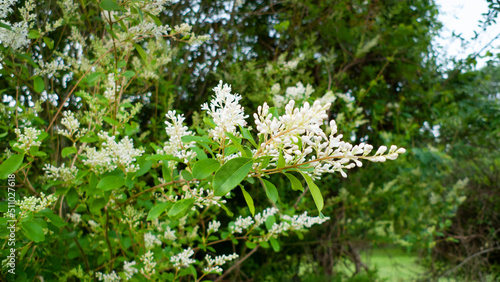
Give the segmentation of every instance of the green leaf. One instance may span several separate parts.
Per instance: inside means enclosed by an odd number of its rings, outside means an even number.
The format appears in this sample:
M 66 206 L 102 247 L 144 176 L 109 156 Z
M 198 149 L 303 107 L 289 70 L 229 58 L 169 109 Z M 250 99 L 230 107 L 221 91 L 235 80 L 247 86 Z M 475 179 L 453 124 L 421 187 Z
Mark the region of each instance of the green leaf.
M 213 183 L 214 193 L 215 196 L 224 196 L 244 180 L 251 169 L 253 164 L 253 160 L 251 158 L 239 157 L 230 160 L 221 167 L 216 173 L 214 177 Z
M 15 172 L 16 172 L 23 162 L 24 158 L 24 154 L 15 154 L 17 155 L 13 155 L 10 157 L 5 161 L 3 163 L 0 167 L 0 179 L 6 179 L 9 175 L 14 173 Z
M 268 217 L 267 218 L 265 222 L 265 225 L 268 231 L 272 230 L 273 225 L 276 223 L 276 217 L 273 215 Z
M 157 219 L 168 207 L 169 206 L 169 202 L 161 202 L 161 203 L 154 205 L 149 212 L 147 218 L 148 221 Z
M 154 21 L 157 26 L 162 26 L 162 23 L 159 18 L 155 16 L 148 12 L 145 12 L 146 14 L 147 15 Z
M 244 150 L 242 144 L 241 146 L 241 141 L 232 134 L 228 132 L 224 132 L 227 137 L 229 137 L 232 142 L 241 153 L 243 157 L 247 157 L 246 151 Z
M 324 203 L 324 201 L 320 190 L 316 184 L 314 182 L 310 176 L 300 171 L 299 171 L 302 175 L 306 181 L 316 206 L 319 212 L 323 209 Z
M 139 45 L 135 43 L 133 44 L 135 48 L 143 60 L 143 61 L 147 63 L 147 56 L 143 48 Z
M 40 135 L 38 136 L 37 141 L 42 141 L 49 136 L 47 132 L 43 131 L 42 131 Z
M 182 141 L 185 143 L 194 142 L 192 141 L 196 142 L 211 143 L 215 143 L 209 139 L 210 138 L 198 136 L 186 135 L 181 137 L 181 141 Z
M 135 76 L 137 74 L 133 71 L 129 70 L 127 71 L 125 71 L 122 75 L 122 76 L 130 78 L 131 77 Z
M 193 176 L 197 179 L 204 179 L 208 177 L 214 172 L 218 170 L 220 166 L 220 164 L 217 160 L 213 159 L 202 159 L 194 164 L 193 167 Z
M 279 151 L 279 156 L 278 161 L 277 168 L 283 168 L 286 164 L 285 159 L 284 159 L 282 150 Z
M 43 40 L 45 44 L 46 44 L 49 49 L 53 49 L 54 45 L 54 41 L 50 38 L 46 37 L 43 37 Z
M 275 238 L 271 237 L 269 241 L 272 247 L 275 252 L 279 252 L 280 250 L 280 246 L 278 240 Z
M 266 241 L 261 241 L 259 244 L 260 246 L 266 249 L 269 248 L 269 243 Z
M 247 128 L 239 126 L 240 130 L 240 131 L 242 134 L 243 138 L 247 139 L 256 149 L 258 147 L 253 138 L 253 137 L 250 132 Z
M 182 172 L 180 173 L 183 179 L 187 181 L 191 181 L 193 179 L 193 175 L 188 171 L 186 170 L 182 170 L 184 171 L 180 171 Z
M 203 119 L 204 123 L 208 125 L 213 128 L 217 127 L 216 126 L 212 119 L 211 119 L 208 117 L 204 117 Z
M 278 193 L 277 189 L 274 184 L 264 179 L 260 179 L 262 182 L 263 186 L 264 186 L 267 197 L 273 201 L 275 203 L 277 202 L 278 198 Z
M 32 30 L 29 31 L 28 36 L 29 39 L 38 39 L 41 35 L 39 31 L 37 30 L 32 29 Z
M 221 207 L 226 213 L 228 216 L 233 217 L 234 215 L 235 214 L 231 212 L 224 204 L 220 203 Z
M 7 29 L 7 30 L 11 30 L 12 32 L 12 29 L 10 25 L 5 24 L 1 22 L 0 23 L 0 27 Z
M 63 158 L 67 157 L 69 155 L 73 154 L 77 152 L 77 148 L 75 147 L 67 147 L 63 149 L 61 154 Z
M 21 227 L 24 232 L 24 234 L 28 239 L 37 243 L 41 242 L 45 240 L 44 232 L 43 231 L 43 227 L 41 226 L 37 223 L 33 221 L 27 221 L 22 223 L 22 227 Z
M 67 225 L 67 224 L 64 220 L 63 221 L 59 215 L 53 213 L 53 211 L 47 208 L 39 212 L 39 214 L 41 214 L 45 216 L 57 227 L 63 227 Z
M 302 184 L 300 180 L 298 179 L 293 175 L 288 173 L 284 173 L 288 178 L 290 181 L 292 185 L 292 189 L 298 191 L 303 191 L 304 189 Z
M 257 244 L 253 242 L 246 241 L 245 243 L 247 247 L 247 248 L 252 249 L 256 248 L 257 246 Z
M 146 157 L 146 160 L 170 160 L 180 162 L 184 162 L 179 158 L 175 157 L 171 155 L 168 155 L 156 154 L 154 155 L 153 155 Z
M 243 186 L 240 186 L 240 187 L 242 191 L 246 202 L 253 217 L 254 215 L 255 217 L 255 209 L 253 200 L 250 194 L 245 190 Z
M 34 90 L 39 93 L 41 93 L 45 88 L 45 86 L 43 78 L 36 76 L 34 80 Z
M 103 120 L 112 125 L 118 126 L 121 124 L 118 121 L 108 117 L 103 117 Z
M 188 199 L 183 199 L 176 202 L 175 203 L 169 211 L 167 215 L 172 219 L 175 220 L 180 218 L 186 215 L 194 204 L 195 200 L 196 199 L 190 198 Z
M 167 182 L 171 182 L 172 180 L 172 171 L 168 168 L 167 164 L 164 163 L 162 166 L 162 173 L 163 179 Z
M 147 173 L 151 168 L 153 163 L 151 160 L 146 160 L 142 159 L 145 161 L 139 162 L 139 169 L 136 173 L 134 177 L 138 177 L 143 175 Z
M 73 188 L 71 188 L 66 194 L 66 200 L 68 204 L 69 207 L 74 208 L 78 202 L 79 200 L 79 196 L 77 191 Z
M 102 189 L 100 190 L 108 191 L 116 189 L 124 185 L 125 184 L 125 180 L 123 176 L 110 175 L 105 177 L 100 180 L 97 186 L 97 188 Z
M 91 84 L 102 76 L 103 76 L 105 75 L 101 72 L 95 72 L 90 74 L 86 77 L 87 83 Z
M 96 214 L 107 204 L 107 201 L 103 198 L 95 198 L 89 206 L 91 213 Z
M 196 146 L 194 147 L 192 147 L 191 150 L 195 152 L 197 157 L 199 160 L 206 159 L 208 158 L 206 154 L 203 149 L 200 148 Z
M 100 4 L 100 6 L 103 10 L 108 11 L 119 11 L 126 12 L 126 10 L 115 2 L 116 1 L 108 0 L 103 0 Z

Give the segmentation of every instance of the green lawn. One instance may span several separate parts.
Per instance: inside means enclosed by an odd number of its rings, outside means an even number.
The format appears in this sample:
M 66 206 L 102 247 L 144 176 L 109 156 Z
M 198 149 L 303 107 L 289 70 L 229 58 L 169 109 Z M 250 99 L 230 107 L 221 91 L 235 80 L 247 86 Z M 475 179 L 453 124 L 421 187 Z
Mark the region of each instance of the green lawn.
M 417 255 L 408 253 L 398 248 L 390 248 L 384 249 L 375 249 L 362 254 L 363 260 L 367 263 L 369 267 L 377 267 L 379 277 L 385 278 L 389 281 L 409 281 L 417 279 L 426 270 L 421 265 L 417 264 Z

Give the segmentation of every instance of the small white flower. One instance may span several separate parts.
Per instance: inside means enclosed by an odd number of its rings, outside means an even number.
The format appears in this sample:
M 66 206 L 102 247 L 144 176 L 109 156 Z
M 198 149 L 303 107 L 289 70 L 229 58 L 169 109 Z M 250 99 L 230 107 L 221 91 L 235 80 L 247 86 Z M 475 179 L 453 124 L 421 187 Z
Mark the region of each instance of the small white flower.
M 56 197 L 52 195 L 46 196 L 42 191 L 40 194 L 40 198 L 34 196 L 28 197 L 24 199 L 21 201 L 16 201 L 16 205 L 20 206 L 21 211 L 25 211 L 38 212 L 46 208 L 52 204 L 53 203 L 57 201 Z
M 176 230 L 171 229 L 168 225 L 165 231 L 163 236 L 166 240 L 175 241 L 177 237 L 176 238 L 175 231 Z
M 218 86 L 212 89 L 216 94 L 209 104 L 206 103 L 202 105 L 202 110 L 207 111 L 207 114 L 212 117 L 213 121 L 216 125 L 216 128 L 209 130 L 209 134 L 217 141 L 226 139 L 225 132 L 227 132 L 237 136 L 237 126 L 245 126 L 246 122 L 245 120 L 248 116 L 244 114 L 244 108 L 239 103 L 241 96 L 237 94 L 231 94 L 231 86 L 220 81 Z
M 45 177 L 52 180 L 61 180 L 65 182 L 70 182 L 74 180 L 79 170 L 75 167 L 71 167 L 67 168 L 64 163 L 60 167 L 56 167 L 52 165 L 46 163 L 43 169 L 46 173 L 45 172 Z
M 207 262 L 208 266 L 203 269 L 203 272 L 208 273 L 213 273 L 211 272 L 220 273 L 224 270 L 219 266 L 225 265 L 224 264 L 235 259 L 239 257 L 239 255 L 235 253 L 234 254 L 217 256 L 213 259 L 207 254 L 205 258 Z
M 144 236 L 145 248 L 148 250 L 152 249 L 156 246 L 161 246 L 162 244 L 162 242 L 154 235 L 150 233 L 145 233 Z
M 239 216 L 235 222 L 234 224 L 235 225 L 230 227 L 230 232 L 234 234 L 235 233 L 243 233 L 243 230 L 248 228 L 249 227 L 254 223 L 253 219 L 249 216 L 249 217 L 244 218 L 241 216 Z
M 32 127 L 28 127 L 24 128 L 24 133 L 21 133 L 21 130 L 17 129 L 17 127 L 14 131 L 18 137 L 18 142 L 13 145 L 13 146 L 25 151 L 26 152 L 28 152 L 32 146 L 40 146 L 41 142 L 40 141 L 36 141 L 41 133 L 41 131 Z
M 153 252 L 149 251 L 147 253 L 142 256 L 141 255 L 141 260 L 144 264 L 144 267 L 140 269 L 140 273 L 144 275 L 149 277 L 150 276 L 156 272 L 155 270 L 156 262 L 154 262 Z
M 190 248 L 189 248 L 187 249 L 186 249 L 182 252 L 178 254 L 173 256 L 170 258 L 170 262 L 172 263 L 175 268 L 187 267 L 191 264 L 195 263 L 196 261 L 190 257 L 194 255 L 194 251 Z
M 138 269 L 132 266 L 136 265 L 136 263 L 135 261 L 127 262 L 125 260 L 124 265 L 124 270 L 127 280 L 129 280 L 133 277 L 135 273 L 138 273 Z
M 81 215 L 77 213 L 73 213 L 71 214 L 67 214 L 67 215 L 73 223 L 77 224 L 81 222 Z
M 96 272 L 95 274 L 99 281 L 112 282 L 120 281 L 122 279 L 114 272 L 116 271 L 112 271 L 112 272 L 108 274 L 104 274 L 100 272 Z
M 222 224 L 218 221 L 215 220 L 210 222 L 209 223 L 207 230 L 208 235 L 209 234 L 214 233 L 218 231 L 221 225 Z

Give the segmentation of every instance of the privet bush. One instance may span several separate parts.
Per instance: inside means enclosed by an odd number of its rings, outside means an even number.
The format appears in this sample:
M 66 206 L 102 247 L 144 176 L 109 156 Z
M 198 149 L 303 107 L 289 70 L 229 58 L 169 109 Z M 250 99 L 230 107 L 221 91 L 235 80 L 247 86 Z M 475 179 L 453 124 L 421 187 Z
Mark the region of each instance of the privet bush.
M 279 236 L 299 236 L 313 225 L 323 223 L 330 218 L 321 213 L 324 205 L 321 189 L 314 182 L 325 174 L 338 174 L 347 178 L 347 170 L 363 166 L 361 161 L 382 162 L 395 159 L 406 150 L 395 146 L 380 146 L 373 155 L 373 146 L 363 143 L 356 145 L 343 141 L 334 120 L 327 120 L 332 93 L 314 102 L 304 96 L 310 90 L 299 84 L 282 96 L 275 96 L 274 103 L 281 107 L 271 107 L 265 102 L 250 116 L 240 104 L 242 97 L 233 93 L 230 86 L 221 82 L 213 88 L 213 98 L 199 109 L 197 126 L 188 127 L 184 115 L 165 106 L 165 140 L 149 140 L 148 122 L 141 119 L 141 106 L 151 103 L 152 95 L 148 91 L 168 68 L 168 63 L 176 58 L 173 42 L 187 42 L 194 48 L 207 38 L 193 34 L 188 24 L 170 27 L 159 20 L 158 15 L 168 7 L 166 1 L 91 1 L 79 3 L 66 0 L 37 6 L 34 1 L 5 1 L 0 4 L 0 50 L 4 98 L 0 111 L 2 118 L 1 144 L 4 151 L 0 168 L 0 178 L 11 186 L 3 192 L 1 237 L 4 241 L 2 252 L 2 274 L 9 279 L 29 280 L 38 279 L 65 281 L 71 279 L 115 281 L 120 280 L 203 281 L 231 271 L 260 247 L 280 250 Z M 307 212 L 290 208 L 282 209 L 277 189 L 270 177 L 275 173 L 288 182 L 286 192 L 313 201 L 317 210 Z M 227 242 L 245 242 L 245 254 L 217 247 Z M 231 209 L 225 205 L 237 195 L 243 195 L 247 208 Z M 253 191 L 257 187 L 263 188 L 269 201 L 254 202 Z M 78 27 L 86 24 L 92 25 L 82 33 Z M 14 228 L 6 228 L 13 221 Z

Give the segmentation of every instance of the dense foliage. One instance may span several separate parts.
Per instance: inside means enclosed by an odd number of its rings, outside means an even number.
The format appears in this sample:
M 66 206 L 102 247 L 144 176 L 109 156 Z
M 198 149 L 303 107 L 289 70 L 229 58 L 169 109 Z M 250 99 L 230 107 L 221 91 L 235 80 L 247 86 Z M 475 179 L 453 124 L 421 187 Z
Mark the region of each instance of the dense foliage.
M 16 219 L 16 278 L 21 281 L 42 277 L 46 280 L 91 279 L 127 279 L 196 280 L 224 278 L 263 281 L 361 277 L 376 279 L 376 273 L 361 259 L 360 252 L 374 246 L 395 245 L 420 254 L 432 277 L 456 275 L 476 279 L 500 272 L 499 169 L 499 66 L 494 59 L 483 70 L 473 70 L 474 55 L 451 70 L 443 70 L 430 45 L 440 27 L 435 6 L 431 0 L 390 1 L 332 0 L 323 1 L 21 1 L 0 1 L 0 91 L 3 95 L 0 113 L 1 180 L 16 185 L 14 211 L 6 188 L 2 192 L 0 235 L 9 246 L 9 220 Z M 380 162 L 394 159 L 405 151 L 392 143 L 409 150 L 393 162 L 360 164 L 359 159 Z M 10 279 L 8 260 L 3 261 L 2 275 Z M 353 271 L 345 272 L 337 266 L 352 261 Z M 487 23 L 496 15 L 497 7 L 492 4 Z M 382 145 L 374 156 L 368 143 Z M 12 252 L 7 247 L 1 251 L 4 259 Z

